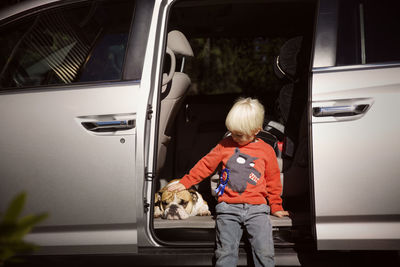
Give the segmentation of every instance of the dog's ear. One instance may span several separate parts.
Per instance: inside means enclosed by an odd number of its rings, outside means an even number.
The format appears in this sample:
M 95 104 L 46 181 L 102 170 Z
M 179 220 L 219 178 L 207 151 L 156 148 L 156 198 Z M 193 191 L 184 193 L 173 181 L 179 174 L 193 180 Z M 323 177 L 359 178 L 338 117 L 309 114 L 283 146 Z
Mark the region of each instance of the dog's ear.
M 156 192 L 155 195 L 155 201 L 154 206 L 159 208 L 159 210 L 163 211 L 164 209 L 164 208 L 162 204 L 162 192 Z
M 160 204 L 161 203 L 161 199 L 162 193 L 160 192 L 156 192 L 155 195 L 155 200 L 154 202 L 156 206 Z
M 189 189 L 188 191 L 190 192 L 193 202 L 197 202 L 198 200 L 198 198 L 197 191 L 193 189 Z

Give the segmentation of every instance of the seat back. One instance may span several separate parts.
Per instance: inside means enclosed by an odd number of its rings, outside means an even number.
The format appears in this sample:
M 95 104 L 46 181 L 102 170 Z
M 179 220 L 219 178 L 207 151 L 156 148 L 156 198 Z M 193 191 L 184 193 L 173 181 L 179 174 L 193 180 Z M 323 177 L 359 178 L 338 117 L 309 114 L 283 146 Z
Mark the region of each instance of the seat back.
M 163 82 L 161 94 L 161 100 L 159 128 L 158 158 L 156 172 L 158 174 L 165 163 L 167 147 L 171 139 L 171 131 L 174 120 L 186 94 L 191 82 L 189 76 L 183 72 L 184 58 L 186 56 L 193 56 L 193 51 L 188 41 L 182 32 L 174 30 L 168 34 L 167 47 L 166 53 L 170 56 L 170 68 L 169 73 L 163 73 Z M 177 67 L 181 70 L 176 72 L 176 64 L 177 60 L 183 62 Z
M 275 58 L 274 67 L 275 74 L 283 81 L 283 85 L 280 91 L 278 102 L 278 108 L 280 115 L 282 124 L 286 124 L 288 120 L 290 109 L 291 108 L 293 92 L 295 85 L 298 81 L 298 54 L 300 53 L 303 37 L 296 37 L 290 39 L 284 43 L 285 44 L 281 47 L 279 55 Z
M 285 197 L 292 197 L 304 195 L 307 190 L 308 180 L 308 151 L 307 112 L 306 108 L 307 98 L 307 83 L 305 74 L 307 71 L 305 56 L 306 51 L 303 47 L 303 37 L 296 37 L 288 40 L 281 48 L 279 56 L 276 59 L 274 66 L 275 73 L 283 81 L 283 85 L 280 91 L 277 103 L 280 119 L 284 126 L 283 153 L 283 170 L 284 176 L 283 191 Z

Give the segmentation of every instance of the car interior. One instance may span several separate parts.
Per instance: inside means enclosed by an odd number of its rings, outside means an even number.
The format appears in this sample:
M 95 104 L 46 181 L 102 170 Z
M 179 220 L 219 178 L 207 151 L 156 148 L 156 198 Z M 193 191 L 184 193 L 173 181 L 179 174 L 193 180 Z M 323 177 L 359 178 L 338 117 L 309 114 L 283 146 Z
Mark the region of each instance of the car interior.
M 309 75 L 316 2 L 312 1 L 229 1 L 221 0 L 206 1 L 182 0 L 175 3 L 169 12 L 167 41 L 163 69 L 163 79 L 161 89 L 158 149 L 156 176 L 153 182 L 153 191 L 157 192 L 171 180 L 182 177 L 228 133 L 225 126 L 225 118 L 234 101 L 240 97 L 256 97 L 264 106 L 266 111 L 264 129 L 258 136 L 274 148 L 281 171 L 281 179 L 283 186 L 282 196 L 284 208 L 290 212 L 290 217 L 280 219 L 270 215 L 276 244 L 293 244 L 298 236 L 310 236 L 309 143 L 307 102 L 309 98 Z M 217 169 L 214 175 L 203 180 L 196 188 L 207 202 L 212 216 L 196 216 L 183 220 L 168 220 L 160 218 L 153 218 L 153 230 L 156 238 L 165 243 L 179 244 L 186 243 L 202 244 L 214 242 L 215 236 L 214 225 L 215 206 L 217 202 L 214 191 L 218 183 L 219 174 Z

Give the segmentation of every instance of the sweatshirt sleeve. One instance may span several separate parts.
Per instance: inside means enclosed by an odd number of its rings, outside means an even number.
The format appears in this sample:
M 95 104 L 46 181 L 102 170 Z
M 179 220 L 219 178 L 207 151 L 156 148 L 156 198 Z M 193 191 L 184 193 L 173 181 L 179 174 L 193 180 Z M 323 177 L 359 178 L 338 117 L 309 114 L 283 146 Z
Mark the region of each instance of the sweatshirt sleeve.
M 268 154 L 266 165 L 265 175 L 267 191 L 267 198 L 269 202 L 271 209 L 271 214 L 277 211 L 283 210 L 282 205 L 282 200 L 280 196 L 282 192 L 282 186 L 280 178 L 280 172 L 278 163 L 274 152 L 272 148 Z
M 187 189 L 196 184 L 200 182 L 212 174 L 218 166 L 222 159 L 221 144 L 216 145 L 209 153 L 197 162 L 195 166 L 191 169 L 189 173 L 182 177 L 180 181 Z

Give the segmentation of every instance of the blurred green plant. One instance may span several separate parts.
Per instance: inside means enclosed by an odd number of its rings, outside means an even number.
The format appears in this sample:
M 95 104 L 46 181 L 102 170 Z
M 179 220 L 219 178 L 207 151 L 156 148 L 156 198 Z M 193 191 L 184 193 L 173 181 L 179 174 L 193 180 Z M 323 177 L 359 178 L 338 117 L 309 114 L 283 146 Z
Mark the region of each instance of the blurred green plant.
M 37 246 L 31 243 L 23 241 L 23 238 L 32 230 L 34 226 L 48 217 L 48 214 L 44 213 L 36 215 L 28 215 L 20 217 L 26 201 L 26 193 L 22 192 L 13 199 L 9 205 L 4 215 L 0 214 L 1 221 L 0 222 L 0 267 L 7 261 L 11 262 L 17 260 L 13 258 L 16 254 L 23 253 L 28 253 L 37 249 Z
M 255 96 L 259 94 L 263 95 L 267 92 L 273 92 L 278 90 L 281 85 L 279 80 L 274 73 L 273 66 L 274 58 L 279 54 L 279 50 L 285 41 L 283 38 L 268 38 L 264 37 L 248 38 L 196 38 L 189 40 L 195 53 L 194 59 L 190 60 L 187 65 L 187 72 L 191 78 L 192 82 L 190 94 L 213 94 L 236 93 L 242 93 L 248 96 Z

